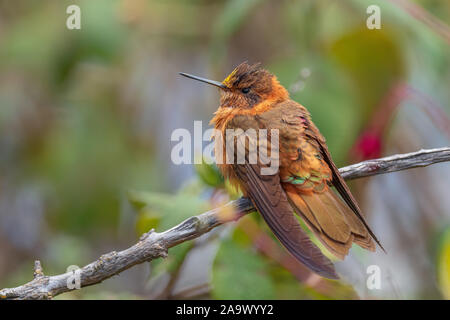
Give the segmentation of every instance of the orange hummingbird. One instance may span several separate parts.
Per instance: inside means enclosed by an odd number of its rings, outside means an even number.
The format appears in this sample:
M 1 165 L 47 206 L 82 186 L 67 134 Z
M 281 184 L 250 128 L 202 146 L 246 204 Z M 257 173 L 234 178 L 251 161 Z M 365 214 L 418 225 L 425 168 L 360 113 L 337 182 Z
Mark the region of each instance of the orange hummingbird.
M 235 68 L 223 82 L 214 81 L 183 73 L 181 75 L 213 85 L 220 89 L 220 105 L 211 122 L 222 134 L 223 141 L 215 141 L 216 159 L 219 151 L 226 154 L 227 150 L 217 150 L 227 146 L 227 133 L 229 129 L 256 130 L 264 129 L 268 131 L 276 129 L 278 133 L 278 171 L 264 176 L 261 169 L 267 165 L 258 160 L 251 164 L 247 155 L 242 163 L 223 163 L 218 166 L 225 178 L 229 179 L 232 184 L 240 188 L 244 195 L 249 198 L 277 238 L 294 257 L 318 274 L 331 279 L 338 279 L 333 264 L 308 237 L 301 227 L 293 212 L 297 214 L 330 252 L 342 260 L 346 256 L 353 242 L 370 251 L 375 251 L 374 240 L 382 247 L 364 219 L 359 207 L 333 161 L 323 137 L 313 122 L 307 109 L 289 98 L 288 92 L 279 82 L 275 76 L 262 68 L 260 64 L 250 65 L 244 62 Z M 241 142 L 247 149 L 252 143 L 258 145 L 259 141 L 245 141 Z M 233 143 L 239 143 L 239 136 L 235 135 Z M 235 161 L 237 154 L 236 148 L 232 148 Z

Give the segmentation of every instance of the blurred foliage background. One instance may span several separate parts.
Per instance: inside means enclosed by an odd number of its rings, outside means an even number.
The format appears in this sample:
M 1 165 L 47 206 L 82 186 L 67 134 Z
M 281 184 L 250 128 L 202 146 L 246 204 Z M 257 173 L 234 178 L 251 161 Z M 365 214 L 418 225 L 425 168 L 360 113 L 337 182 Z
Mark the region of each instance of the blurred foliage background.
M 204 130 L 218 105 L 217 90 L 177 76 L 179 70 L 221 80 L 241 61 L 262 62 L 290 90 L 292 98 L 306 106 L 326 139 L 338 167 L 373 157 L 449 145 L 450 79 L 450 2 L 445 0 L 344 0 L 94 0 L 0 0 L 0 287 L 16 286 L 31 280 L 33 260 L 41 259 L 46 274 L 64 273 L 69 265 L 85 265 L 103 253 L 128 247 L 147 229 L 165 230 L 186 218 L 238 197 L 211 165 L 174 165 L 170 160 L 172 131 L 178 127 L 193 131 L 193 120 L 203 120 Z M 250 214 L 236 223 L 216 229 L 197 240 L 170 249 L 168 258 L 133 268 L 97 286 L 62 295 L 57 299 L 145 299 L 156 298 L 279 299 L 412 299 L 450 299 L 450 166 L 446 163 L 356 181 L 350 184 L 369 220 L 388 253 L 367 253 L 355 246 L 346 261 L 336 263 L 343 280 L 331 282 L 314 275 L 290 257 L 269 232 L 257 214 Z M 66 7 L 76 3 L 81 9 L 81 30 L 66 29 Z M 381 7 L 381 30 L 368 30 L 366 8 L 373 3 Z M 366 285 L 368 265 L 380 266 L 382 281 L 380 290 L 369 290 Z

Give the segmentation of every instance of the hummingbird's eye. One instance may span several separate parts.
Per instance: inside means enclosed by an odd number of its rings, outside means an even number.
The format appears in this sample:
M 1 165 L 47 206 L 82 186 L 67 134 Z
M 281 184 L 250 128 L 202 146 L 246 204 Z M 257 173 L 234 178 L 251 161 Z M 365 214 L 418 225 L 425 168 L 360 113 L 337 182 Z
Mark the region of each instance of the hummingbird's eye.
M 247 94 L 250 90 L 250 89 L 248 86 L 247 88 L 243 88 L 241 91 L 242 93 Z

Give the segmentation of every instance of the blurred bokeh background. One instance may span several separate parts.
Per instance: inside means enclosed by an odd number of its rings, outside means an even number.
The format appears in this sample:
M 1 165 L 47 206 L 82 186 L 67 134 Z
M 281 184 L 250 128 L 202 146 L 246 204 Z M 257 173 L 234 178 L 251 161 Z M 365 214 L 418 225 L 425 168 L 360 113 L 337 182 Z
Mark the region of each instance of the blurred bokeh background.
M 306 106 L 326 139 L 337 166 L 386 155 L 450 145 L 450 2 L 446 0 L 280 0 L 48 0 L 0 0 L 0 288 L 16 286 L 31 280 L 33 260 L 41 259 L 46 275 L 64 273 L 69 265 L 83 266 L 104 253 L 128 247 L 150 228 L 162 231 L 189 217 L 238 197 L 210 165 L 175 165 L 170 161 L 172 130 L 184 127 L 193 133 L 194 121 L 202 119 L 204 131 L 218 104 L 218 91 L 178 76 L 180 70 L 221 81 L 241 61 L 261 62 L 289 89 L 292 98 Z M 345 261 L 336 263 L 343 280 L 330 282 L 311 273 L 293 260 L 272 236 L 256 213 L 245 217 L 236 223 L 218 228 L 199 239 L 171 249 L 167 259 L 139 265 L 99 285 L 62 295 L 58 299 L 250 298 L 299 299 L 450 299 L 450 165 L 446 163 L 358 180 L 350 184 L 374 230 L 388 252 L 367 253 L 355 246 Z M 81 9 L 81 30 L 66 29 L 66 7 L 76 3 Z M 368 30 L 366 8 L 373 3 L 381 8 L 381 30 Z M 381 289 L 369 290 L 366 285 L 369 265 L 381 267 Z

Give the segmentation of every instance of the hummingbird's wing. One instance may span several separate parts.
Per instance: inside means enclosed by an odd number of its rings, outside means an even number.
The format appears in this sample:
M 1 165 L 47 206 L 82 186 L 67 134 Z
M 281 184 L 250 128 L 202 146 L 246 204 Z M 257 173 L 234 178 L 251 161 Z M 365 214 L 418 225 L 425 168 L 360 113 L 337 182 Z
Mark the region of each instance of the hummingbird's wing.
M 280 129 L 280 156 L 281 160 L 280 173 L 282 184 L 291 203 L 299 215 L 327 248 L 340 259 L 345 258 L 353 242 L 368 250 L 375 250 L 372 238 L 378 242 L 362 216 L 359 208 L 331 158 L 324 139 L 311 120 L 308 112 L 304 107 L 293 101 L 286 101 L 260 116 L 262 121 Z M 328 186 L 334 185 L 342 199 Z
M 233 139 L 235 144 L 235 159 L 233 166 L 233 170 L 240 183 L 244 190 L 243 191 L 251 200 L 275 235 L 293 256 L 308 267 L 320 275 L 333 279 L 338 279 L 333 263 L 326 257 L 322 253 L 310 240 L 303 230 L 294 215 L 293 210 L 281 185 L 278 169 L 270 174 L 263 174 L 262 168 L 268 168 L 268 166 L 263 164 L 258 159 L 257 163 L 252 163 L 249 158 L 249 150 L 255 150 L 250 147 L 258 143 L 251 134 L 242 133 L 235 132 L 235 139 Z M 232 129 L 238 128 L 243 130 L 252 129 L 258 130 L 259 126 L 254 117 L 244 116 L 236 116 L 227 124 L 227 128 Z M 241 155 L 244 161 L 240 165 L 238 160 Z

